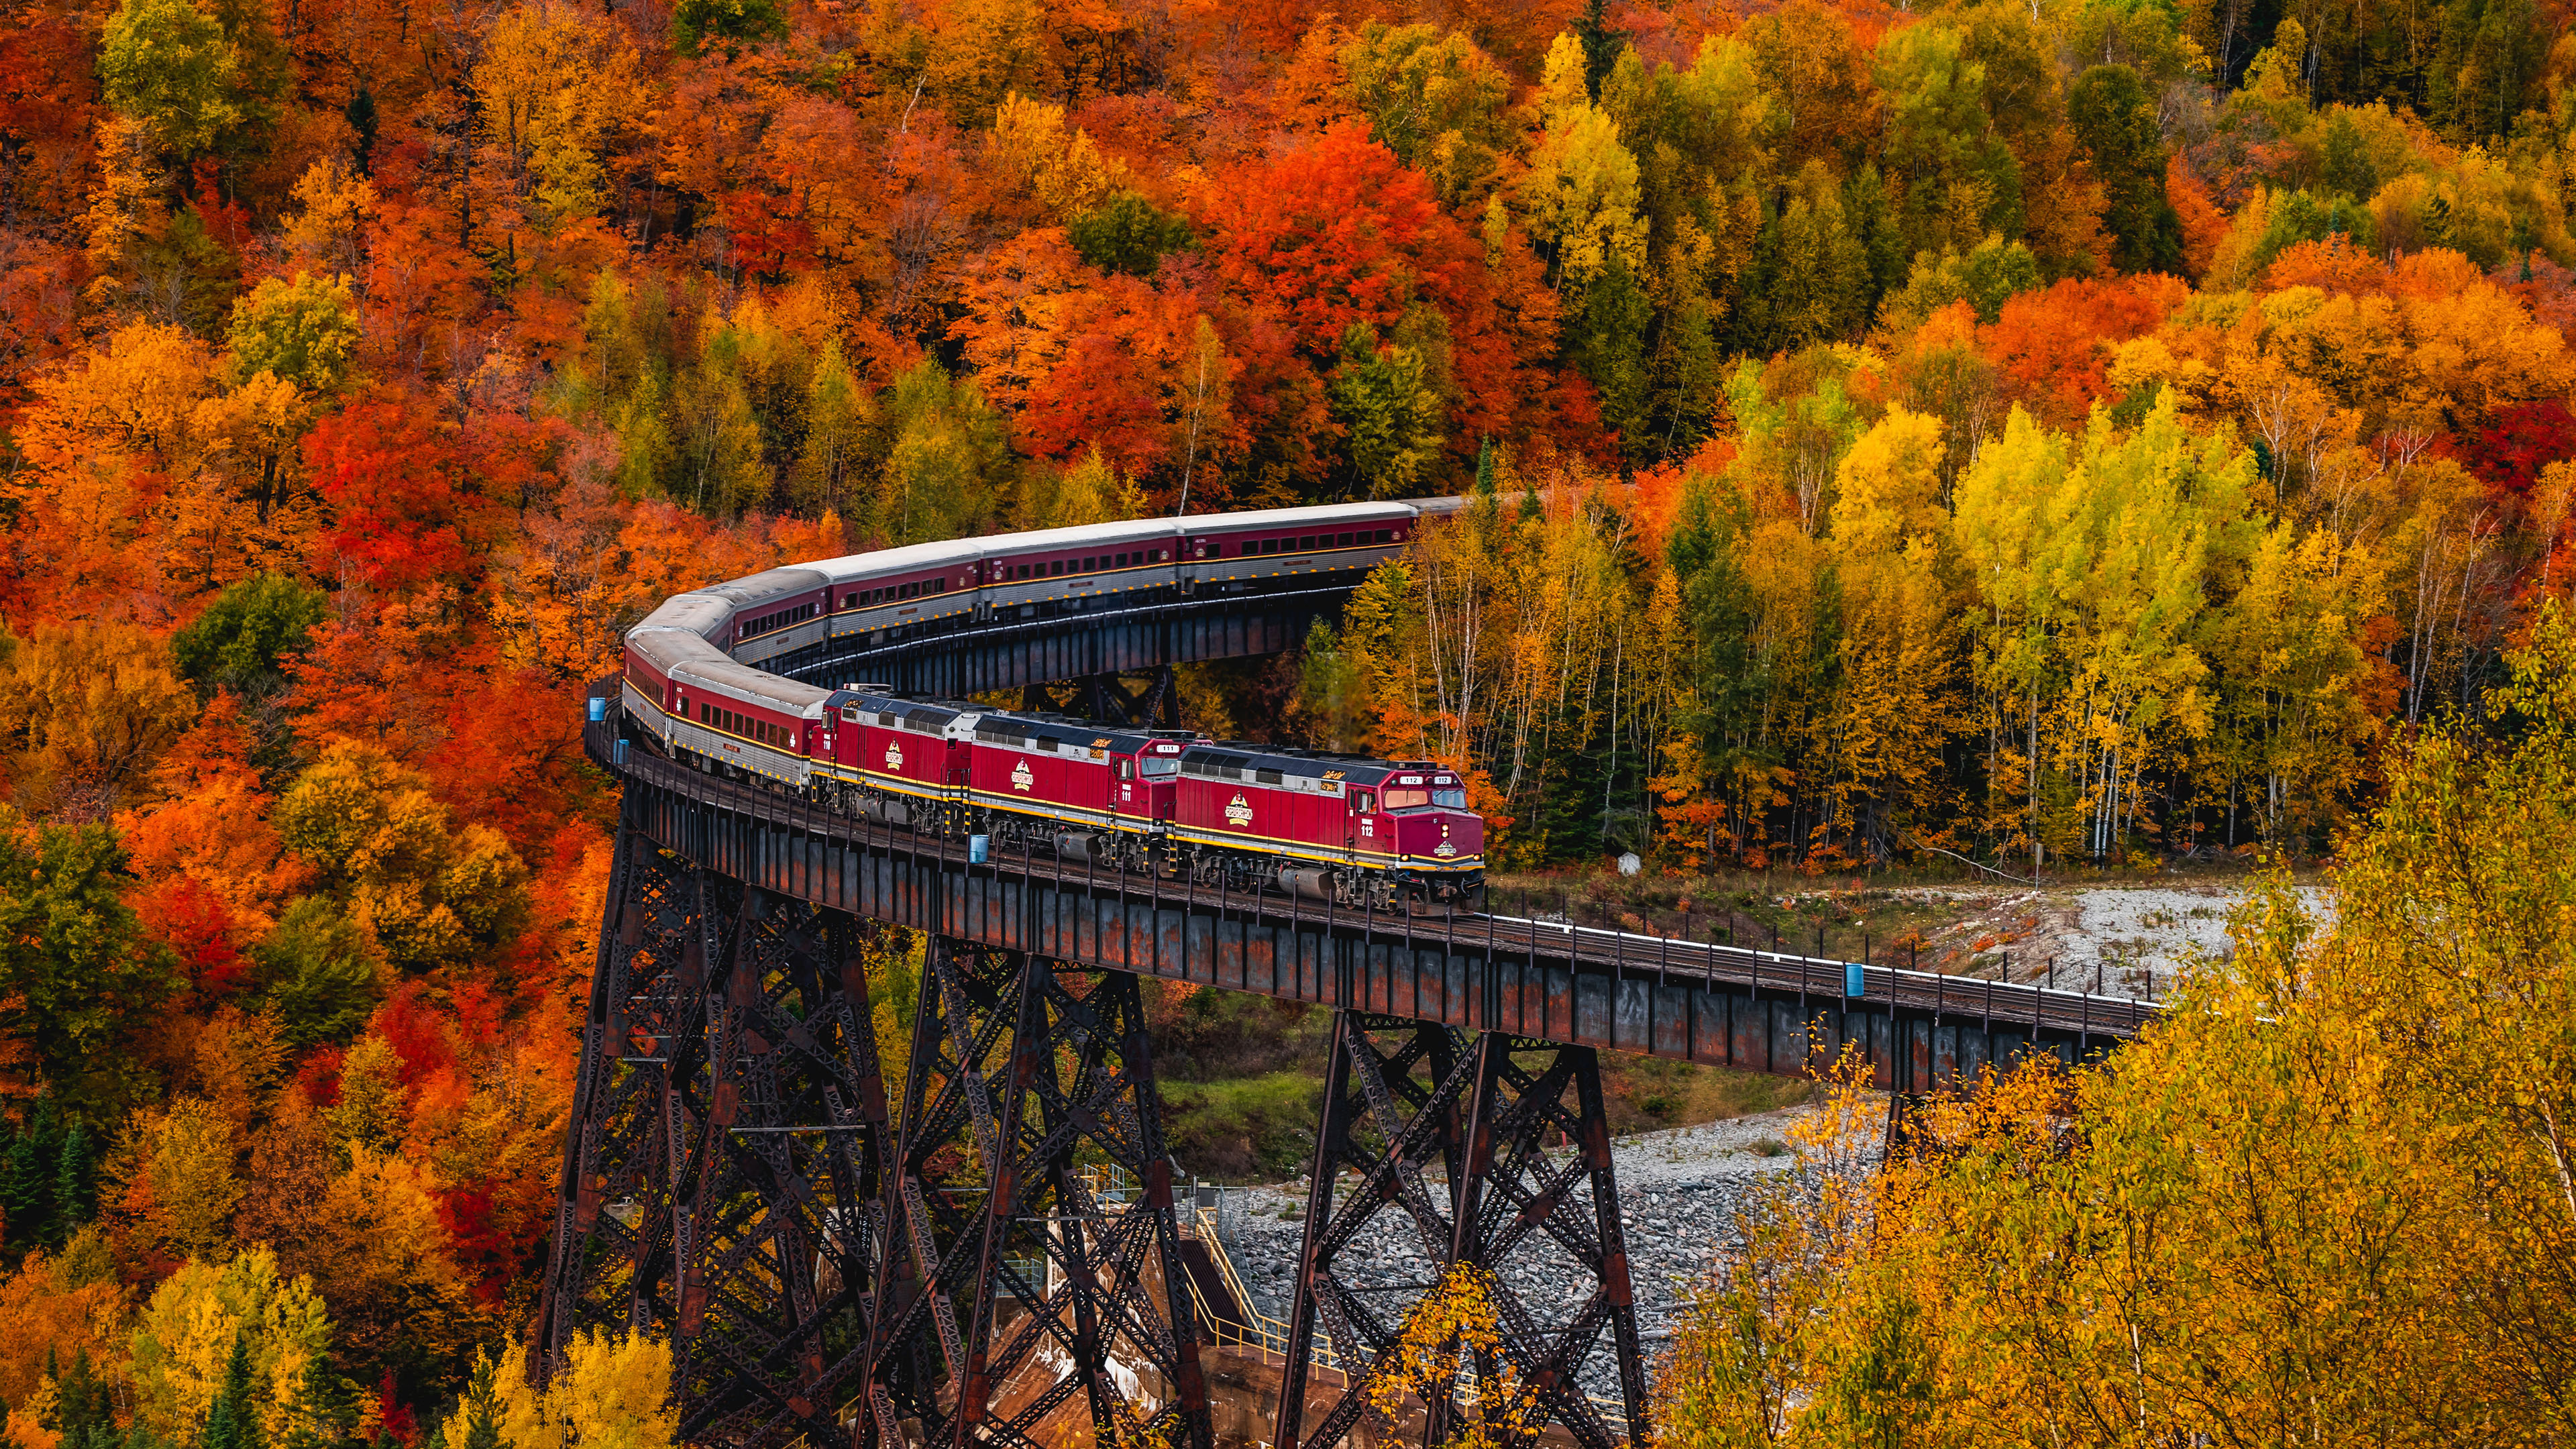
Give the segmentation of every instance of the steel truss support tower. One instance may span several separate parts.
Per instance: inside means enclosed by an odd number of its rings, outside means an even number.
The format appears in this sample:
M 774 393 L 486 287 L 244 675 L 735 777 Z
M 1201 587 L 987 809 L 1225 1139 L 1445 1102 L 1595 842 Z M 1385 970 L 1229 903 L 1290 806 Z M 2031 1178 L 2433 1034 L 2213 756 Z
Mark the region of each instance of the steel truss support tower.
M 629 831 L 619 833 L 567 1139 L 552 1258 L 532 1336 L 538 1373 L 549 1373 L 584 1328 L 650 1327 L 671 1337 L 683 1442 L 745 1446 L 846 1439 L 839 1412 L 863 1384 L 883 1218 L 876 1206 L 892 1153 L 863 962 L 873 926 L 694 867 Z
M 1097 1443 L 1160 1442 L 1178 1449 L 1209 1449 L 1212 1426 L 1179 1256 L 1170 1162 L 1164 1151 L 1140 990 L 1132 973 L 1061 971 L 1044 959 L 933 937 L 928 943 L 910 1052 L 895 1197 L 899 1204 L 894 1286 L 880 1328 L 872 1428 L 881 1443 L 1028 1448 L 1057 1443 L 1077 1400 Z
M 684 1443 L 762 1449 L 789 1444 L 1019 1446 L 1061 1441 L 1059 1409 L 1081 1414 L 1103 1445 L 1141 1431 L 1176 1449 L 1210 1449 L 1210 1422 L 1190 1312 L 1170 1310 L 1179 1279 L 1177 1226 L 1137 979 L 1123 972 L 1059 973 L 1049 961 L 928 939 L 900 1136 L 890 1128 L 866 977 L 877 926 L 697 868 L 624 830 L 616 849 L 567 1141 L 552 1258 L 531 1339 L 537 1373 L 549 1374 L 581 1331 L 641 1327 L 669 1335 Z
M 1327 1449 L 1350 1433 L 1370 1407 L 1365 1378 L 1398 1344 L 1407 1311 L 1436 1284 L 1418 1283 L 1404 1302 L 1362 1279 L 1375 1245 L 1390 1234 L 1409 1234 L 1438 1273 L 1460 1264 L 1489 1270 L 1497 1345 L 1474 1360 L 1476 1378 L 1493 1385 L 1506 1370 L 1537 1395 L 1524 1432 L 1559 1423 L 1586 1449 L 1614 1449 L 1619 1435 L 1583 1391 L 1579 1371 L 1607 1332 L 1616 1357 L 1627 1442 L 1645 1443 L 1645 1386 L 1595 1051 L 1343 1010 L 1336 1017 L 1274 1440 L 1283 1449 Z M 1591 1286 L 1579 1302 L 1533 1310 L 1514 1287 L 1514 1266 L 1540 1258 Z M 1310 1363 L 1319 1328 L 1331 1336 L 1347 1385 L 1309 1425 Z M 1464 1406 L 1454 1395 L 1435 1393 L 1423 1404 L 1425 1443 L 1441 1443 Z M 1348 1169 L 1359 1179 L 1337 1204 L 1339 1177 Z

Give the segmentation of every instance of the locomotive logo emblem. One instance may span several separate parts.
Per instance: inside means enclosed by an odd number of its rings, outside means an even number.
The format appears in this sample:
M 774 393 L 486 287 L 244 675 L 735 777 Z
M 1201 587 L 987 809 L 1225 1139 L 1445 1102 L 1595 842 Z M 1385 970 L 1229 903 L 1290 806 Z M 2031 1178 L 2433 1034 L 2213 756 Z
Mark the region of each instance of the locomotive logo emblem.
M 889 743 L 885 752 L 885 764 L 889 771 L 900 771 L 903 766 L 903 756 L 899 741 Z
M 1225 818 L 1232 824 L 1238 827 L 1248 827 L 1252 820 L 1253 812 L 1246 798 L 1241 792 L 1237 792 L 1224 810 Z
M 1015 763 L 1010 777 L 1013 788 L 1017 791 L 1026 793 L 1033 788 L 1034 776 L 1027 762 L 1023 760 Z

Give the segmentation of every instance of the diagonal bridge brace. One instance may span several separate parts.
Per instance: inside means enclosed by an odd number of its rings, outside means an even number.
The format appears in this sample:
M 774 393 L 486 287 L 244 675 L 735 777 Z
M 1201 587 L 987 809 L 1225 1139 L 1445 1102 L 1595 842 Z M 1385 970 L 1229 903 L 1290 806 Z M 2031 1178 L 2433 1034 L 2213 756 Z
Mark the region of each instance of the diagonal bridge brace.
M 1394 1370 L 1407 1315 L 1452 1267 L 1486 1268 L 1495 1342 L 1458 1358 L 1471 1399 L 1453 1382 L 1432 1393 L 1412 1386 L 1425 1443 L 1443 1443 L 1461 1413 L 1472 1411 L 1497 1438 L 1532 1437 L 1553 1422 L 1585 1449 L 1644 1443 L 1645 1387 L 1595 1051 L 1346 1011 L 1337 1013 L 1273 1443 L 1298 1449 L 1331 1449 L 1373 1414 L 1381 1432 L 1398 1429 L 1372 1401 L 1371 1381 Z M 1590 1285 L 1566 1323 L 1542 1323 L 1514 1284 L 1535 1259 Z M 1369 1282 L 1376 1248 L 1390 1234 L 1410 1234 L 1433 1269 L 1433 1281 L 1398 1286 Z M 1615 1353 L 1621 1401 L 1615 1425 L 1583 1390 L 1580 1374 L 1607 1332 Z M 1319 1331 L 1327 1336 L 1342 1383 L 1310 1417 Z M 1532 1403 L 1514 1426 L 1496 1417 L 1494 1401 L 1506 1383 L 1528 1391 Z M 1347 1169 L 1358 1179 L 1343 1197 L 1339 1180 Z M 1386 1299 L 1409 1293 L 1399 1312 Z
M 1128 972 L 1059 972 L 1050 961 L 930 938 L 905 1092 L 902 1146 L 895 1176 L 896 1274 L 879 1327 L 869 1411 L 859 1429 L 862 1443 L 1036 1448 L 1061 1441 L 1076 1411 L 1100 1444 L 1140 1435 L 1186 1449 L 1208 1449 L 1212 1430 L 1192 1314 L 1172 1301 L 1182 1291 L 1170 1163 L 1164 1152 L 1140 991 Z
M 550 1373 L 583 1330 L 638 1327 L 670 1334 L 681 1437 L 690 1443 L 750 1446 L 845 1435 L 838 1408 L 861 1393 L 882 1234 L 878 1202 L 892 1151 L 867 995 L 866 953 L 876 942 L 874 926 L 699 869 L 621 830 L 570 1121 L 555 1244 L 533 1337 L 537 1373 Z

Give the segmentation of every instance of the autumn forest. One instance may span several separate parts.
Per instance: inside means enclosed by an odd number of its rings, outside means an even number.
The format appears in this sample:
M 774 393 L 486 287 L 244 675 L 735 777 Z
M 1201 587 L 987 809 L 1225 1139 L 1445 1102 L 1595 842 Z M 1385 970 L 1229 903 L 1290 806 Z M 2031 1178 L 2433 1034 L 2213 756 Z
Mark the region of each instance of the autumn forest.
M 669 594 L 782 562 L 1000 530 L 1329 501 L 1465 496 L 1294 655 L 1189 671 L 1185 715 L 1207 732 L 1440 760 L 1467 772 L 1501 869 L 1575 872 L 1632 851 L 1661 871 L 2057 873 L 2336 860 L 2386 891 L 2333 935 L 2275 896 L 2146 1067 L 2092 1083 L 2016 1078 L 1936 1123 L 1942 1150 L 1858 1184 L 1821 1137 L 1827 1189 L 1773 1202 L 1665 1379 L 1675 1444 L 2067 1442 L 2550 1442 L 2570 1411 L 2569 1011 L 2565 857 L 2576 705 L 2562 690 L 2576 492 L 2576 37 L 2556 0 L 2011 0 L 1893 8 L 1876 0 L 1359 0 L 1343 9 L 1194 0 L 4 0 L 0 39 L 0 1432 L 18 1449 L 665 1446 L 650 1342 L 591 1343 L 571 1403 L 530 1399 L 520 1341 L 542 1264 L 616 801 L 579 746 L 583 687 L 616 668 L 619 632 Z M 2307 1183 L 2379 1248 L 2320 1226 L 2293 1274 L 2248 1244 L 2262 1180 Z M 2450 1385 L 2439 1424 L 2309 1391 L 2410 1371 Z M 2248 1146 L 2238 1178 L 2154 1151 L 2178 1121 Z M 900 958 L 880 980 L 878 1033 L 893 1060 L 913 988 Z M 1962 1242 L 2111 1242 L 2139 1251 L 1978 1259 Z M 2422 970 L 2411 940 L 2483 963 L 2500 996 Z M 2263 1368 L 2243 1378 L 2119 1349 L 2148 1339 Z M 2297 1390 L 2313 1421 L 2239 1414 Z M 2471 1321 L 2442 1265 L 2493 1289 Z M 2430 1026 L 2394 1006 L 2431 995 L 2460 1005 Z M 2135 1157 L 2064 1147 L 2071 1121 Z

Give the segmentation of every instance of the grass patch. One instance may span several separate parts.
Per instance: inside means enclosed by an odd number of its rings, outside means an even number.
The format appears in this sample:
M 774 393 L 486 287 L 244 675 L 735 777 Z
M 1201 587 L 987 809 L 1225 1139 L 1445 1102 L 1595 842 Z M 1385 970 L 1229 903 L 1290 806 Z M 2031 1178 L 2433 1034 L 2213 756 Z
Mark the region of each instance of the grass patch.
M 1601 1054 L 1606 1109 L 1613 1132 L 1629 1132 L 1695 1125 L 1781 1109 L 1808 1101 L 1814 1084 L 1803 1079 L 1738 1071 L 1616 1052 Z
M 1159 1083 L 1167 1148 L 1185 1168 L 1205 1178 L 1238 1181 L 1275 1181 L 1304 1174 L 1311 1164 L 1321 1092 L 1320 1079 L 1302 1072 L 1282 1071 L 1216 1082 L 1166 1081 Z

